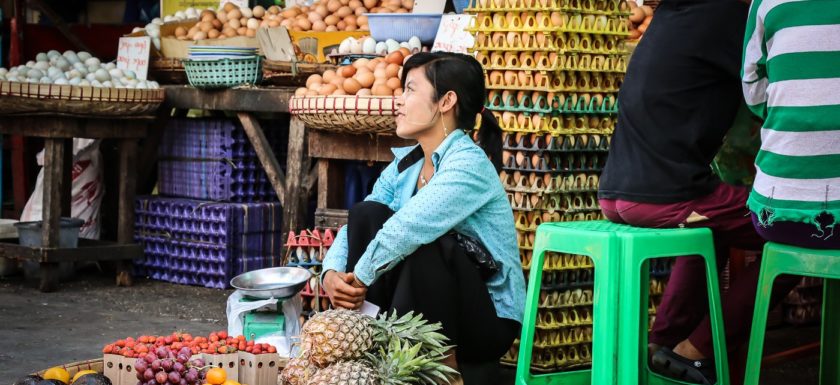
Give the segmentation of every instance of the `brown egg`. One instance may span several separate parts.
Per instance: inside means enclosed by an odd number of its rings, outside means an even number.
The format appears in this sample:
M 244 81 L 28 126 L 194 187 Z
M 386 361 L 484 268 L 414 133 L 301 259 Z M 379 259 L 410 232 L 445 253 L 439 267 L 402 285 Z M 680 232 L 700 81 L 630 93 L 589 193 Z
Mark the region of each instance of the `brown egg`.
M 241 17 L 239 20 L 241 25 L 247 27 L 247 24 L 249 19 L 245 17 Z
M 325 17 L 323 21 L 329 26 L 335 26 L 341 19 L 334 15 L 327 15 L 329 16 Z
M 358 96 L 372 96 L 372 92 L 370 88 L 362 88 L 364 89 L 360 89 L 356 94 Z
M 393 90 L 400 88 L 401 84 L 401 83 L 400 79 L 399 79 L 395 77 L 388 79 L 386 82 L 386 86 L 387 86 Z
M 199 41 L 197 40 L 203 40 L 207 38 L 207 33 L 202 31 L 197 31 L 193 37 L 193 40 Z
M 211 22 L 201 22 L 198 24 L 200 32 L 205 32 L 205 33 L 214 28 Z
M 506 86 L 515 86 L 517 85 L 518 77 L 516 71 L 504 71 L 504 82 Z
M 246 27 L 241 27 L 237 29 L 237 34 L 240 36 L 246 36 L 247 34 L 248 28 Z
M 327 26 L 324 22 L 319 20 L 319 21 L 314 22 L 312 25 L 312 31 L 321 32 L 326 31 Z
M 353 14 L 353 12 L 351 8 L 347 6 L 342 6 L 342 7 L 338 9 L 335 13 L 335 15 L 342 19 L 352 14 Z
M 330 83 L 337 75 L 336 71 L 332 70 L 326 70 L 323 74 L 322 76 L 323 82 Z
M 354 9 L 354 14 L 358 17 L 360 17 L 369 11 L 364 7 L 359 7 Z
M 222 32 L 223 35 L 227 37 L 236 37 L 238 34 L 236 30 L 236 29 L 229 27 L 225 27 Z
M 393 90 L 386 85 L 378 85 L 373 87 L 372 91 L 372 95 L 375 96 L 393 96 Z
M 300 7 L 300 13 L 305 14 L 307 14 L 312 10 L 311 7 L 307 6 L 304 6 Z
M 362 15 L 357 17 L 356 22 L 359 26 L 367 26 L 368 24 L 368 18 L 366 15 Z
M 209 10 L 205 10 L 201 12 L 199 19 L 202 21 L 211 21 L 215 19 L 216 15 L 213 11 Z
M 237 19 L 238 19 L 242 18 L 242 14 L 240 10 L 239 9 L 235 9 L 228 12 L 227 15 L 228 20 Z
M 220 21 L 223 24 L 227 23 L 228 19 L 227 18 L 227 14 L 224 12 L 220 11 L 216 16 L 216 19 Z
M 238 19 L 233 19 L 228 22 L 228 26 L 234 29 L 238 29 L 243 26 L 242 25 Z
M 401 60 L 399 64 L 402 64 L 404 60 L 404 58 L 411 55 L 411 51 L 407 48 L 403 47 L 400 47 L 399 50 L 400 54 L 401 52 L 403 56 L 403 60 Z
M 401 65 L 405 56 L 402 51 L 395 51 L 387 56 L 385 59 L 386 62 L 394 64 Z
M 337 29 L 342 31 L 346 29 L 347 25 L 343 20 L 340 20 L 336 25 Z
M 343 21 L 349 26 L 357 26 L 357 19 L 355 15 L 352 14 L 345 17 L 344 17 Z
M 306 95 L 306 92 L 309 90 L 305 87 L 301 87 L 301 88 L 296 89 L 295 94 L 296 97 L 301 97 Z
M 402 0 L 401 3 L 402 8 L 406 9 L 407 10 L 412 10 L 414 5 L 414 1 L 412 0 Z
M 213 19 L 211 22 L 212 27 L 217 30 L 221 30 L 223 26 L 223 23 L 217 19 Z
M 376 0 L 362 0 L 364 7 L 368 9 L 371 9 L 377 6 L 378 1 Z
M 400 70 L 400 65 L 398 64 L 389 63 L 386 68 L 386 77 L 391 78 L 397 78 L 399 74 Z
M 342 77 L 347 78 L 353 77 L 356 74 L 357 70 L 355 67 L 351 66 L 348 66 L 350 65 L 339 68 L 338 72 Z
M 386 74 L 386 69 L 384 68 L 376 68 L 373 73 L 376 80 L 387 80 L 388 78 Z
M 644 34 L 645 33 L 647 28 L 648 28 L 648 25 L 644 24 L 641 24 L 637 29 L 637 30 L 640 34 Z
M 323 84 L 318 91 L 319 95 L 326 96 L 330 95 L 335 91 L 337 90 L 337 86 L 333 84 Z
M 312 88 L 313 83 L 314 84 L 319 84 L 323 83 L 323 78 L 321 75 L 317 74 L 312 74 L 307 80 L 306 84 L 307 88 Z
M 294 23 L 294 20 L 292 19 L 286 19 L 280 22 L 280 26 L 284 27 L 288 29 L 292 27 Z
M 319 95 L 317 91 L 313 90 L 308 90 L 305 96 L 310 97 L 314 97 Z
M 307 15 L 307 20 L 308 20 L 313 23 L 314 23 L 317 21 L 322 21 L 323 19 L 323 17 L 319 14 L 316 12 L 312 12 Z
M 309 20 L 305 19 L 301 19 L 297 21 L 296 26 L 300 28 L 302 30 L 307 31 L 311 29 L 312 28 L 312 24 Z
M 348 4 L 349 7 L 353 10 L 357 9 L 358 8 L 364 7 L 364 5 L 362 1 L 358 0 L 350 0 Z
M 353 78 L 348 78 L 343 81 L 342 87 L 345 92 L 350 95 L 355 95 L 362 87 L 359 81 Z
M 331 84 L 335 85 L 337 88 L 341 88 L 345 79 L 344 78 L 340 76 L 335 76 L 330 83 Z
M 260 18 L 264 18 L 266 14 L 266 10 L 263 6 L 257 5 L 252 9 L 252 13 L 254 17 Z
M 363 72 L 359 71 L 354 77 L 360 84 L 364 88 L 370 88 L 373 84 L 375 80 L 374 74 L 368 71 Z
M 379 67 L 379 65 L 383 60 L 380 58 L 376 58 L 376 59 L 369 61 L 366 66 L 368 70 L 372 72 L 376 69 L 379 68 L 383 68 L 384 70 L 384 67 Z
M 209 39 L 215 39 L 220 37 L 220 33 L 218 30 L 212 29 L 206 33 Z
M 357 70 L 361 68 L 366 68 L 370 60 L 365 58 L 361 58 L 353 62 L 351 65 L 357 69 Z
M 334 13 L 343 6 L 339 0 L 329 0 L 327 3 L 327 8 L 330 13 Z
M 256 37 L 256 30 L 254 29 L 246 29 L 246 31 L 245 36 L 250 37 Z
M 297 10 L 293 9 L 288 9 L 290 10 L 283 11 L 281 15 L 285 18 L 292 18 L 296 17 L 299 13 Z
M 176 37 L 180 37 L 188 35 L 187 34 L 187 30 L 183 27 L 177 27 L 174 33 Z
M 339 0 L 339 1 L 342 5 L 343 6 L 348 6 L 350 1 L 351 0 Z
M 280 14 L 281 10 L 281 9 L 279 6 L 273 5 L 272 6 L 268 8 L 267 12 L 270 14 L 275 15 Z
M 337 32 L 338 30 L 339 29 L 335 26 L 327 26 L 326 30 L 324 31 L 329 32 Z
M 234 4 L 229 2 L 227 4 L 226 2 L 222 9 L 226 12 L 229 12 L 235 9 L 239 9 L 237 8 L 239 7 Z

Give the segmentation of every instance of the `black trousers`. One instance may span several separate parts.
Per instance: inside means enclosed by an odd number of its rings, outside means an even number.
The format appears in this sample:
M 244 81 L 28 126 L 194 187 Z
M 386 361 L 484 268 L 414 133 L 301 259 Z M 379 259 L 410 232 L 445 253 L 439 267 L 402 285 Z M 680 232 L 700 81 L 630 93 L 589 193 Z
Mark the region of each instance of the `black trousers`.
M 423 314 L 426 320 L 442 323 L 442 333 L 450 339 L 450 344 L 455 345 L 459 363 L 476 363 L 498 361 L 508 350 L 520 332 L 521 324 L 515 321 L 498 317 L 492 300 L 477 268 L 451 235 L 446 235 L 429 244 L 423 246 L 407 257 L 393 269 L 384 274 L 368 288 L 367 300 L 379 306 L 382 312 L 396 310 L 399 315 L 412 311 Z M 369 244 L 388 219 L 393 215 L 393 211 L 383 204 L 365 201 L 356 205 L 350 210 L 348 220 L 348 261 L 346 271 L 352 272 Z

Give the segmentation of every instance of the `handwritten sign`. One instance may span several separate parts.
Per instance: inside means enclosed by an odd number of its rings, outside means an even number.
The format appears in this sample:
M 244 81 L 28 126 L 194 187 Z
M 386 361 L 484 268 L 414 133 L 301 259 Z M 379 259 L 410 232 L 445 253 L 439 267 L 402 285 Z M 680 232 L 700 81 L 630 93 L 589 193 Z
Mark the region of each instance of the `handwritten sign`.
M 151 38 L 147 36 L 141 37 L 124 37 L 120 38 L 117 59 L 117 68 L 122 69 L 127 69 L 135 72 L 137 79 L 146 80 L 149 66 L 149 62 L 151 42 Z
M 475 15 L 465 15 L 459 14 L 457 15 L 443 15 L 441 21 L 436 37 L 435 41 L 432 47 L 431 51 L 436 52 L 440 51 L 467 54 L 469 48 L 473 47 L 475 43 L 475 37 L 470 33 L 465 31 L 469 26 Z
M 248 8 L 249 6 L 249 0 L 220 0 L 219 2 L 219 6 L 220 10 L 226 3 L 231 3 L 239 7 L 240 8 Z

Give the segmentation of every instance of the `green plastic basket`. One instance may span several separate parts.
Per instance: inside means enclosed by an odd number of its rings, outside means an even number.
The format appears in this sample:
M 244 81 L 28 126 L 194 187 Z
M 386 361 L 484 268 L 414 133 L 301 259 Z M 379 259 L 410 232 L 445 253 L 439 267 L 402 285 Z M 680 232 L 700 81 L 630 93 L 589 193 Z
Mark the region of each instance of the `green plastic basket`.
M 256 56 L 252 58 L 239 59 L 201 60 L 182 60 L 190 85 L 197 88 L 228 88 L 243 85 L 254 85 L 258 83 L 262 80 L 262 56 Z

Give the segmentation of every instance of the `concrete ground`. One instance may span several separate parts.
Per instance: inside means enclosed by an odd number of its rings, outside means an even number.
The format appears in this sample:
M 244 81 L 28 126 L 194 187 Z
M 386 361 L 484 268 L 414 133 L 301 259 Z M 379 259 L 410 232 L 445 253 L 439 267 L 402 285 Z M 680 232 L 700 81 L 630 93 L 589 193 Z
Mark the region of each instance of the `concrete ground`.
M 0 278 L 0 341 L 5 341 L 0 349 L 0 384 L 10 384 L 19 376 L 56 365 L 100 357 L 102 346 L 117 339 L 144 334 L 167 334 L 178 330 L 198 334 L 207 334 L 212 331 L 226 329 L 225 310 L 226 298 L 232 291 L 199 288 L 138 279 L 132 288 L 118 288 L 113 283 L 113 274 L 90 269 L 76 273 L 73 279 L 62 284 L 58 292 L 47 294 L 38 292 L 36 281 L 26 281 L 22 277 Z M 818 358 L 811 356 L 771 367 L 763 371 L 762 384 L 779 385 L 798 384 L 796 385 L 817 384 Z M 819 335 L 819 327 L 777 329 L 770 332 L 767 343 L 769 351 L 778 351 L 815 341 Z M 502 384 L 513 384 L 513 370 L 504 370 Z

